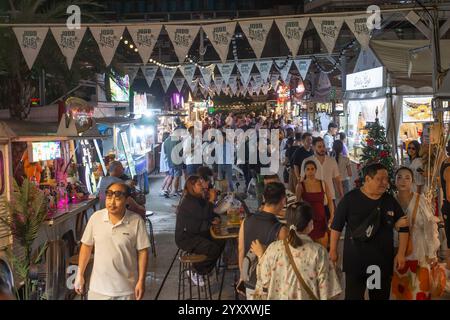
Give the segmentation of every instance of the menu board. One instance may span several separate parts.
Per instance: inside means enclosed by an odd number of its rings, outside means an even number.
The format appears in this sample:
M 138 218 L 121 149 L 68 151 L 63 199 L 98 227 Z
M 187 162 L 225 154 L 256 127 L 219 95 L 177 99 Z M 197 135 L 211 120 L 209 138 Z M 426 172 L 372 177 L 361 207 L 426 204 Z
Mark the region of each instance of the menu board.
M 127 134 L 125 131 L 120 133 L 124 150 L 131 176 L 133 179 L 135 175 L 136 177 L 136 171 L 135 164 L 134 160 L 132 156 L 131 150 L 127 136 Z
M 431 95 L 427 97 L 403 97 L 403 108 L 402 110 L 403 122 L 434 122 L 431 103 L 432 99 Z
M 32 156 L 30 161 L 33 162 L 49 160 L 54 160 L 58 158 L 61 158 L 61 146 L 60 142 L 32 142 L 32 147 L 31 145 L 32 152 Z

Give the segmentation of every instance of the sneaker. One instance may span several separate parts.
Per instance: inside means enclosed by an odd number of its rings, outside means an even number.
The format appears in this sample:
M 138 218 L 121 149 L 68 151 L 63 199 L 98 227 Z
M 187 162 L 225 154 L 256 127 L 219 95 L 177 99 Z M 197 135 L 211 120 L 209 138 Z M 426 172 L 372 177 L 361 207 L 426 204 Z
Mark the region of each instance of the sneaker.
M 203 287 L 205 285 L 202 276 L 198 275 L 198 277 L 197 279 L 197 274 L 194 272 L 190 273 L 189 271 L 186 271 L 188 276 L 192 277 L 191 278 L 192 283 L 193 282 L 195 286 Z
M 167 191 L 163 190 L 161 190 L 159 194 L 159 196 L 163 196 L 162 197 L 166 195 Z

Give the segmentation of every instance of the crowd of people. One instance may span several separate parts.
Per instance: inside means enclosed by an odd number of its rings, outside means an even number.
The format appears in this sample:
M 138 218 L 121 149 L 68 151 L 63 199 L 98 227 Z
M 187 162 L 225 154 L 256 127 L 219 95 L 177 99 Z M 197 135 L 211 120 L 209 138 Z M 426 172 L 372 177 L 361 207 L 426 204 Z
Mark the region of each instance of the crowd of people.
M 236 163 L 233 144 L 242 143 L 246 148 L 246 157 L 257 149 L 246 140 L 241 142 L 224 137 L 219 154 L 212 155 L 215 159 L 211 162 L 202 157 L 199 162 L 194 154 L 195 136 L 193 127 L 188 128 L 178 119 L 177 128 L 187 130 L 165 133 L 161 157 L 161 171 L 166 173 L 161 192 L 162 197 L 180 197 L 176 212 L 175 243 L 183 252 L 206 255 L 205 261 L 194 263 L 191 277 L 197 286 L 203 285 L 196 274 L 206 275 L 212 272 L 220 259 L 225 245 L 224 241 L 212 238 L 209 228 L 220 223 L 220 216 L 213 211 L 219 197 L 215 181 L 222 181 L 221 188 L 226 192 L 250 192 L 250 186 L 255 183 L 257 210 L 248 212 L 240 225 L 237 255 L 241 278 L 235 288 L 249 299 L 284 299 L 317 300 L 338 299 L 343 293 L 346 299 L 364 299 L 367 294 L 370 299 L 428 300 L 441 294 L 446 285 L 437 251 L 443 246 L 449 247 L 450 181 L 450 141 L 447 147 L 448 158 L 443 162 L 440 172 L 441 187 L 443 192 L 442 221 L 424 194 L 427 187 L 420 157 L 420 144 L 412 141 L 408 146 L 409 162 L 395 170 L 395 182 L 389 181 L 390 172 L 382 164 L 374 163 L 363 168 L 363 187 L 354 188 L 345 135 L 338 132 L 336 124 L 331 123 L 323 137 L 307 132 L 301 133 L 292 122 L 271 116 L 250 114 L 238 116 L 231 114 L 206 117 L 203 121 L 203 129 L 279 129 L 280 169 L 272 174 L 262 174 L 263 163 Z M 82 293 L 85 283 L 84 274 L 93 248 L 95 257 L 89 295 L 90 299 L 142 299 L 145 288 L 142 278 L 146 267 L 148 242 L 144 220 L 132 213 L 145 214 L 145 207 L 134 201 L 121 164 L 113 161 L 109 166 L 109 176 L 102 179 L 99 188 L 99 195 L 104 208 L 91 216 L 83 236 L 76 287 L 77 292 Z M 217 141 L 202 141 L 202 148 L 217 147 Z M 447 244 L 439 232 L 439 226 L 447 233 Z M 184 160 L 177 164 L 172 156 L 177 153 Z M 450 259 L 447 252 L 447 273 L 450 268 Z M 242 180 L 245 188 L 239 190 L 239 184 Z M 339 246 L 343 235 L 343 251 Z

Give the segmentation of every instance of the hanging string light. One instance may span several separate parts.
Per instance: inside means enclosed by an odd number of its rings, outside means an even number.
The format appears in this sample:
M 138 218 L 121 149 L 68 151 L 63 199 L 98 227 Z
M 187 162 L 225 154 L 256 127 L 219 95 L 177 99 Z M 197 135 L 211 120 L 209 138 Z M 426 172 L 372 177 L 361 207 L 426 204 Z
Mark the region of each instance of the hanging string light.
M 342 56 L 346 53 L 347 50 L 353 47 L 356 43 L 356 39 L 354 39 L 346 45 L 344 47 L 340 52 L 336 61 L 331 68 L 332 69 L 327 70 L 320 65 L 316 57 L 312 56 L 312 61 L 321 72 L 326 74 L 330 74 L 337 70 L 339 68 L 341 61 Z

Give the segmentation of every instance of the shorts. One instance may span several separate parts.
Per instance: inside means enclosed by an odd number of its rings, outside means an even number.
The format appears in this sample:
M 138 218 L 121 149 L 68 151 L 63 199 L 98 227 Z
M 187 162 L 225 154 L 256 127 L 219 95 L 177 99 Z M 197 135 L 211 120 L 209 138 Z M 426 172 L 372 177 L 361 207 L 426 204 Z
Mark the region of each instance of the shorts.
M 91 291 L 89 291 L 88 294 L 88 300 L 135 300 L 135 296 L 134 294 L 122 296 L 114 296 L 116 297 L 104 295 Z
M 450 250 L 450 202 L 444 201 L 442 209 L 442 215 L 444 220 L 445 228 L 445 232 L 447 240 L 447 248 L 449 248 Z
M 181 177 L 182 175 L 182 167 L 180 166 L 176 166 L 169 168 L 169 175 L 173 177 Z

